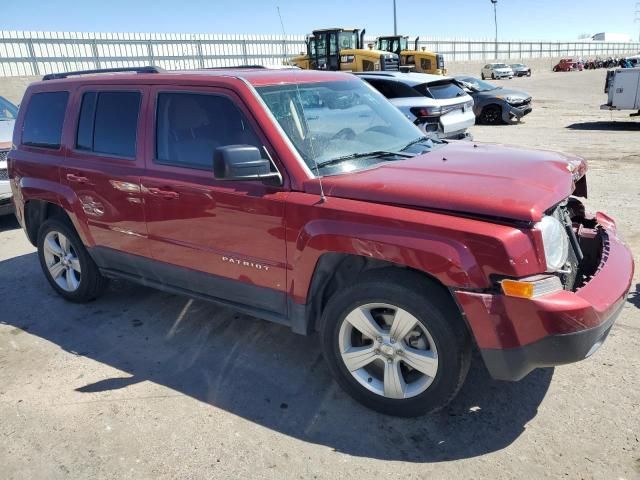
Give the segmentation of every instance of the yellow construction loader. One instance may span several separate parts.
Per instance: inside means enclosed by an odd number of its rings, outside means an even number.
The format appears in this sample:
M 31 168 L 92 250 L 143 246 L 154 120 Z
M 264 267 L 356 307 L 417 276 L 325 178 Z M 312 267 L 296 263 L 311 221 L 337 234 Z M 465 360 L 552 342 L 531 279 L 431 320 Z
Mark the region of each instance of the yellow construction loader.
M 306 44 L 307 52 L 291 59 L 290 63 L 303 69 L 362 72 L 371 71 L 399 71 L 399 55 L 393 52 L 375 50 L 372 45 L 368 49 L 363 45 L 365 30 L 341 28 L 314 30 L 307 38 Z
M 408 36 L 385 36 L 376 38 L 376 50 L 385 51 L 397 54 L 400 60 L 400 70 L 439 75 L 446 75 L 447 72 L 444 66 L 444 58 L 442 54 L 435 53 L 424 49 L 419 50 L 418 45 L 419 37 L 416 37 L 413 50 L 409 50 L 408 41 Z

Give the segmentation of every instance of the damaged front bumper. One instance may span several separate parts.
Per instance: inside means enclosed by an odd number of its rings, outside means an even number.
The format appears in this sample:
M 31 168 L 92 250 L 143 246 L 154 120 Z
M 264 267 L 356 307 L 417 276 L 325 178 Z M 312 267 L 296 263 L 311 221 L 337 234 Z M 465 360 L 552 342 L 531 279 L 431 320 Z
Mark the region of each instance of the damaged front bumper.
M 532 112 L 533 108 L 532 107 L 531 99 L 526 100 L 526 101 L 513 104 L 507 104 L 506 108 L 503 109 L 503 120 L 507 123 L 519 122 L 522 118 Z
M 529 299 L 510 297 L 502 294 L 455 291 L 456 298 L 466 317 L 488 370 L 494 378 L 502 380 L 519 380 L 536 368 L 553 366 L 579 361 L 593 354 L 605 340 L 613 324 L 624 306 L 632 282 L 634 266 L 631 252 L 617 236 L 615 223 L 604 214 L 599 214 L 594 218 L 585 219 L 585 226 L 579 225 L 577 229 L 581 245 L 586 252 L 581 270 L 588 272 L 584 280 L 577 283 L 576 287 Z

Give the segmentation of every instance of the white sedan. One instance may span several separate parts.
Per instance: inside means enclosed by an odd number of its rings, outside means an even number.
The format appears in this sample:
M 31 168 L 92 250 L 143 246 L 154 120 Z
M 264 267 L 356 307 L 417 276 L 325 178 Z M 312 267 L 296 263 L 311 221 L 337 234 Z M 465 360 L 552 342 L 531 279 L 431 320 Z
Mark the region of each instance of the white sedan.
M 514 75 L 513 69 L 509 65 L 502 63 L 491 63 L 486 65 L 482 68 L 481 75 L 483 80 L 490 78 L 494 80 L 503 78 L 507 78 L 512 79 Z

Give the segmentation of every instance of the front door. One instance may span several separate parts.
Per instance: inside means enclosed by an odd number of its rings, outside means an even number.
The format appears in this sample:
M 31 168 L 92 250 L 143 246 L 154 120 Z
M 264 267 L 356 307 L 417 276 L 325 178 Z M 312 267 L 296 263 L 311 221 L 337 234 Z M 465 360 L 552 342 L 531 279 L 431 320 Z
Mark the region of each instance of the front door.
M 319 33 L 316 37 L 316 64 L 318 69 L 336 71 L 340 69 L 340 58 L 338 46 L 338 33 L 334 31 L 335 32 L 325 32 Z
M 140 120 L 148 90 L 143 86 L 121 87 L 95 85 L 77 90 L 72 107 L 72 118 L 76 119 L 73 142 L 70 146 L 62 172 L 62 181 L 74 190 L 79 201 L 79 218 L 85 218 L 95 247 L 99 247 L 94 256 L 100 264 L 100 253 L 122 258 L 121 253 L 150 257 L 146 237 L 146 227 L 142 197 L 140 189 L 140 177 L 144 169 L 144 157 L 140 148 L 143 128 Z
M 156 280 L 212 297 L 277 315 L 286 315 L 286 262 L 284 216 L 286 188 L 252 181 L 221 181 L 213 178 L 213 157 L 216 147 L 241 144 L 257 146 L 266 156 L 273 153 L 239 98 L 227 89 L 187 87 L 153 87 L 149 111 L 155 118 L 149 125 L 146 158 L 147 171 L 142 180 L 145 202 L 147 224 L 152 252 L 155 260 Z

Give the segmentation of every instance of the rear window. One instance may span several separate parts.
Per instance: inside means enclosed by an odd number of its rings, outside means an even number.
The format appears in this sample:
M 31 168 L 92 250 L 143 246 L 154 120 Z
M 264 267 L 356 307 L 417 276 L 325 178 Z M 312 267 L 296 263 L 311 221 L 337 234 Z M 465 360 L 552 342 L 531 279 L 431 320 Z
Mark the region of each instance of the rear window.
M 34 94 L 30 99 L 25 116 L 22 135 L 22 144 L 44 148 L 58 149 L 60 147 L 64 118 L 69 95 L 68 92 L 44 92 Z
M 363 78 L 387 98 L 389 99 L 411 97 L 416 97 L 421 95 L 415 92 L 412 88 L 404 83 L 386 80 Z
M 452 99 L 466 95 L 463 89 L 455 83 L 450 81 L 445 82 L 441 82 L 429 84 L 423 84 L 414 86 L 414 89 L 421 94 L 430 98 L 441 100 Z
M 141 92 L 107 91 L 101 92 L 87 92 L 83 96 L 77 133 L 76 147 L 81 150 L 91 151 L 102 154 L 131 158 L 135 157 L 137 128 L 141 97 Z

